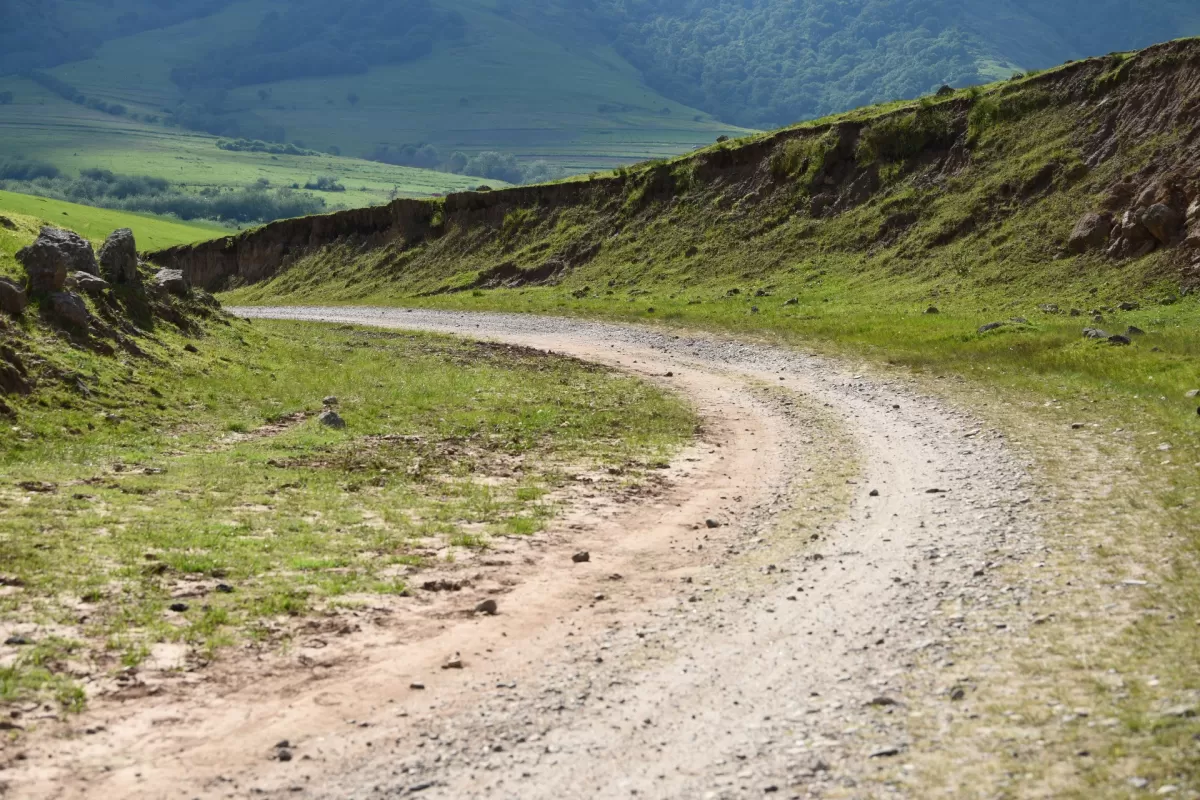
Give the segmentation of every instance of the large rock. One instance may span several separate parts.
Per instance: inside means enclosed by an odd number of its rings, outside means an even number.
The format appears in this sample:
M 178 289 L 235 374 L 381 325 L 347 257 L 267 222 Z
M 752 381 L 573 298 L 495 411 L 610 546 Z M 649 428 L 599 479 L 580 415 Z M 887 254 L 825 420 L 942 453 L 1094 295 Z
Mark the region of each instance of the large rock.
M 1155 203 L 1140 213 L 1140 222 L 1160 244 L 1168 245 L 1174 242 L 1180 233 L 1185 218 L 1177 209 L 1162 203 Z
M 171 269 L 161 269 L 155 276 L 154 281 L 154 285 L 172 294 L 179 296 L 187 296 L 190 292 L 190 285 L 181 270 Z
M 55 318 L 62 323 L 79 328 L 86 328 L 90 319 L 90 315 L 84 302 L 80 296 L 71 292 L 57 292 L 50 295 L 49 300 L 50 309 Z
M 24 288 L 14 281 L 0 277 L 0 311 L 15 316 L 20 316 L 24 311 L 27 305 L 27 296 Z
M 99 259 L 103 277 L 114 284 L 136 284 L 140 282 L 138 267 L 138 256 L 133 232 L 128 228 L 114 231 L 100 248 Z
M 1077 223 L 1068 240 L 1068 248 L 1072 253 L 1081 254 L 1090 250 L 1102 249 L 1108 244 L 1113 225 L 1113 217 L 1109 214 L 1102 214 L 1092 212 L 1084 215 Z
M 33 243 L 16 254 L 17 260 L 24 266 L 29 277 L 29 291 L 36 295 L 50 294 L 61 290 L 69 273 L 78 271 L 96 275 L 98 271 L 94 252 L 89 242 L 73 232 L 47 226 L 42 229 L 38 237 Z
M 1120 223 L 1113 230 L 1111 237 L 1112 243 L 1108 251 L 1109 255 L 1118 258 L 1139 258 L 1153 251 L 1158 242 L 1153 235 L 1140 221 L 1141 215 L 1129 210 L 1124 214 Z

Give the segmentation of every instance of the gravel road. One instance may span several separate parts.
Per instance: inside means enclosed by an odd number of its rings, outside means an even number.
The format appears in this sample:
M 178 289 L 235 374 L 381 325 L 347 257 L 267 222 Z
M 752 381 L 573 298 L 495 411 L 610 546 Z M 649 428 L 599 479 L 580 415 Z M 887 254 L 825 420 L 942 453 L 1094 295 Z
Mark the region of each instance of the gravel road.
M 592 570 L 567 572 L 572 591 L 528 618 L 497 647 L 476 627 L 469 634 L 482 657 L 426 697 L 378 704 L 366 731 L 315 734 L 296 746 L 314 765 L 291 775 L 283 768 L 262 778 L 263 792 L 306 797 L 706 797 L 911 795 L 906 755 L 937 744 L 915 721 L 959 702 L 971 683 L 944 654 L 964 630 L 1019 637 L 1021 597 L 995 577 L 995 567 L 1028 556 L 1036 546 L 1037 515 L 1023 466 L 996 432 L 897 381 L 865 378 L 842 364 L 775 347 L 619 325 L 534 316 L 368 308 L 239 308 L 234 314 L 445 332 L 548 349 L 653 377 L 693 397 L 709 427 L 726 431 L 709 452 L 746 452 L 745 464 L 701 463 L 692 477 L 708 477 L 694 504 L 681 497 L 656 509 L 655 525 L 670 529 L 658 564 L 635 548 L 642 531 L 630 526 L 597 541 Z M 619 560 L 624 574 L 609 574 Z

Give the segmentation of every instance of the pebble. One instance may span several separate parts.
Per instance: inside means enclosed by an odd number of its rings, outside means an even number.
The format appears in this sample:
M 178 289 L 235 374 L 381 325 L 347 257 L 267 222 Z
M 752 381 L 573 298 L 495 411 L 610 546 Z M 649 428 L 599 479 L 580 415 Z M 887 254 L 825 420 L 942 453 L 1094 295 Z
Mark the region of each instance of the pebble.
M 590 561 L 590 553 L 587 551 L 579 551 L 572 556 L 572 561 L 575 563 L 585 563 Z
M 474 612 L 489 615 L 495 615 L 498 611 L 498 603 L 493 599 L 487 599 L 477 604 Z

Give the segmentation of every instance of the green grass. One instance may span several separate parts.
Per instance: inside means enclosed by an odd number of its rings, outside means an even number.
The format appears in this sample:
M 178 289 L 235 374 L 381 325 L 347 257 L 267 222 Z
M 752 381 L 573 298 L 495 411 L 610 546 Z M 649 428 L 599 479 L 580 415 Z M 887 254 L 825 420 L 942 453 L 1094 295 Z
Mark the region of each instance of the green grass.
M 404 593 L 414 567 L 432 563 L 443 548 L 486 548 L 492 534 L 533 534 L 557 513 L 556 493 L 577 471 L 620 466 L 636 474 L 691 434 L 695 418 L 680 402 L 640 382 L 558 356 L 437 337 L 305 324 L 241 323 L 212 326 L 193 354 L 182 351 L 183 337 L 161 329 L 147 348 L 150 358 L 123 362 L 60 347 L 54 335 L 31 327 L 14 347 L 47 356 L 87 388 L 48 383 L 29 399 L 6 398 L 17 413 L 0 445 L 0 572 L 23 589 L 0 595 L 0 619 L 66 635 L 106 670 L 137 662 L 157 642 L 184 642 L 203 658 L 247 636 L 279 643 L 289 638 L 293 618 L 329 608 L 334 599 Z M 0 677 L 0 699 L 15 699 L 48 688 L 77 703 L 48 659 L 32 662 L 19 647 L 20 660 Z M 327 395 L 336 395 L 346 430 L 329 430 L 315 420 Z M 51 492 L 30 492 L 18 485 L 32 481 L 54 484 Z M 169 611 L 181 594 L 189 609 Z
M 345 192 L 319 193 L 331 207 L 356 207 L 385 203 L 395 194 L 402 196 L 423 197 L 463 190 L 484 182 L 479 178 L 371 162 L 355 158 L 324 155 L 313 157 L 225 151 L 216 146 L 219 137 L 116 117 L 72 104 L 26 79 L 7 77 L 1 83 L 15 94 L 14 104 L 0 107 L 0 155 L 16 155 L 48 161 L 68 173 L 89 168 L 102 168 L 118 173 L 160 177 L 197 191 L 208 188 L 241 188 L 265 178 L 274 187 L 301 185 L 321 175 L 335 175 L 346 188 Z M 162 113 L 156 102 L 148 102 L 145 113 Z M 503 182 L 488 180 L 489 186 L 504 186 Z
M 0 214 L 9 218 L 19 228 L 16 232 L 0 226 L 0 273 L 14 274 L 15 264 L 6 263 L 18 247 L 17 243 L 27 238 L 32 228 L 45 224 L 71 229 L 97 244 L 102 243 L 111 232 L 120 228 L 129 228 L 133 230 L 139 249 L 149 251 L 209 239 L 228 234 L 232 230 L 217 224 L 201 222 L 185 222 L 152 216 L 85 206 L 36 196 L 0 191 Z

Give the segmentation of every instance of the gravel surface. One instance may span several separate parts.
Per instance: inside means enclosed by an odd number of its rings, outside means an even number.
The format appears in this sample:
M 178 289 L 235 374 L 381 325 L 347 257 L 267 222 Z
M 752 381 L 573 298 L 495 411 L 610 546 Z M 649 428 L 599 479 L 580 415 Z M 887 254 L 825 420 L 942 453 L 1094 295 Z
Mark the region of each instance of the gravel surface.
M 1001 584 L 996 567 L 1030 556 L 1037 544 L 1038 518 L 1023 464 L 1006 448 L 1004 439 L 966 415 L 897 381 L 869 379 L 834 362 L 774 347 L 610 324 L 534 316 L 369 308 L 242 308 L 235 314 L 437 331 L 540 347 L 648 374 L 675 372 L 739 381 L 756 399 L 744 407 L 768 429 L 780 476 L 754 507 L 714 521 L 723 545 L 703 552 L 704 536 L 715 531 L 700 519 L 680 545 L 696 552 L 695 569 L 640 598 L 597 596 L 570 616 L 547 621 L 534 662 L 500 675 L 483 665 L 465 682 L 457 702 L 432 702 L 418 712 L 379 720 L 388 736 L 322 767 L 291 795 L 322 797 L 597 797 L 912 796 L 906 754 L 938 745 L 913 719 L 946 713 L 969 696 L 972 677 L 958 674 L 946 654 L 959 636 L 1019 637 L 1025 625 L 1023 589 Z M 856 477 L 819 481 L 850 464 Z

